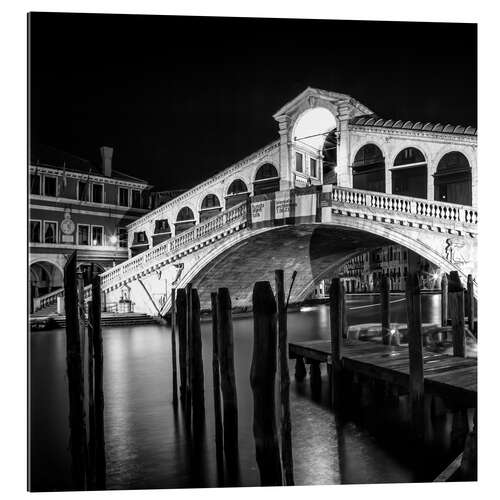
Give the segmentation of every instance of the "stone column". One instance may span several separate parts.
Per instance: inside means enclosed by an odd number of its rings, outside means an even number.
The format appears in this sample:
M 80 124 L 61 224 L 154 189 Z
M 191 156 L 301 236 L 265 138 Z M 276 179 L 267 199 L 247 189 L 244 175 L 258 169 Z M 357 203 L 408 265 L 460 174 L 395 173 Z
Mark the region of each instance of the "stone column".
M 473 207 L 477 207 L 478 203 L 478 196 L 477 198 L 478 190 L 477 167 L 475 156 L 476 152 L 476 148 L 477 147 L 473 146 L 474 161 L 472 162 L 469 161 L 471 169 L 471 173 L 472 195 L 472 199 L 471 199 Z
M 289 135 L 290 118 L 286 115 L 283 115 L 277 118 L 279 124 L 280 146 L 279 156 L 280 172 L 280 190 L 284 190 L 291 189 L 293 186 L 292 164 L 290 156 Z
M 429 160 L 428 164 L 427 165 L 427 199 L 431 201 L 434 201 L 435 196 L 434 187 L 434 178 L 433 174 L 434 174 L 436 169 L 436 165 L 434 160 Z
M 352 172 L 350 166 L 350 139 L 348 127 L 348 123 L 350 116 L 350 106 L 341 103 L 338 108 L 338 114 L 337 119 L 338 125 L 337 130 L 340 135 L 340 142 L 337 148 L 337 165 L 336 169 L 337 177 L 337 184 L 342 187 L 352 187 Z

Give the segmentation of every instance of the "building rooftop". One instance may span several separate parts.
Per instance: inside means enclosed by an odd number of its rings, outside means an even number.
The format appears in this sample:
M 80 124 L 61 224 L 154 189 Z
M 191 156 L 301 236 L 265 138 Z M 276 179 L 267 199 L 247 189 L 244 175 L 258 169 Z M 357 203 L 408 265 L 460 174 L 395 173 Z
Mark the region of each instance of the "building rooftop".
M 415 130 L 453 134 L 471 136 L 477 136 L 477 127 L 458 125 L 454 125 L 448 124 L 444 125 L 440 123 L 423 122 L 419 121 L 415 122 L 408 120 L 406 121 L 381 118 L 375 115 L 364 115 L 350 119 L 349 123 L 353 125 L 385 128 Z
M 65 167 L 67 172 L 74 172 L 93 175 L 107 178 L 100 167 L 97 167 L 88 160 L 46 145 L 32 145 L 30 155 L 30 165 L 35 166 L 46 167 L 61 170 Z M 141 183 L 145 184 L 149 184 L 146 180 L 135 177 L 119 171 L 113 167 L 110 178 L 118 180 Z

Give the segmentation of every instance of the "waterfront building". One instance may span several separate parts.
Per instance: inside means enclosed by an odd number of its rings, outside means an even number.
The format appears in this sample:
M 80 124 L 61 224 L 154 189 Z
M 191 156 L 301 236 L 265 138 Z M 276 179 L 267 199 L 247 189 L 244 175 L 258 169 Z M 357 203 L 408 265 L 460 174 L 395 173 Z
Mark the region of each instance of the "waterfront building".
M 95 266 L 96 271 L 102 272 L 123 261 L 128 257 L 126 225 L 148 212 L 151 186 L 146 181 L 118 171 L 112 167 L 113 147 L 100 147 L 102 163 L 100 168 L 96 167 L 89 161 L 45 146 L 36 146 L 31 151 L 29 169 L 29 254 L 31 298 L 35 298 L 63 287 L 63 269 L 68 256 L 74 249 L 78 250 L 78 267 L 82 271 L 85 283 L 89 282 L 91 265 Z
M 349 260 L 342 266 L 339 273 L 347 293 L 374 292 L 380 291 L 380 285 L 383 277 L 388 276 L 390 281 L 390 289 L 394 292 L 405 292 L 406 278 L 409 266 L 408 261 L 408 249 L 398 245 L 388 245 L 363 252 Z M 440 282 L 442 274 L 439 268 L 421 256 L 415 255 L 416 268 L 419 278 L 421 290 L 435 290 L 440 288 Z M 327 298 L 330 284 L 330 280 L 321 280 L 315 287 L 311 298 Z

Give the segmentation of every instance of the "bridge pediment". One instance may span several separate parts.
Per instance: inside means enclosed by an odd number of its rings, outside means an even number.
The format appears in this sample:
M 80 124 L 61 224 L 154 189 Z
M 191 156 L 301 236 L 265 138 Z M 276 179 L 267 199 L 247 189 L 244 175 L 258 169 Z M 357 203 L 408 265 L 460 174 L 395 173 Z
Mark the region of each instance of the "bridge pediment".
M 307 87 L 304 91 L 280 108 L 273 116 L 275 120 L 279 121 L 284 117 L 288 117 L 292 122 L 302 113 L 306 110 L 318 107 L 324 107 L 330 110 L 336 116 L 338 116 L 340 107 L 342 106 L 344 114 L 347 110 L 347 114 L 352 117 L 362 115 L 373 114 L 373 111 L 355 99 L 346 94 L 309 87 Z

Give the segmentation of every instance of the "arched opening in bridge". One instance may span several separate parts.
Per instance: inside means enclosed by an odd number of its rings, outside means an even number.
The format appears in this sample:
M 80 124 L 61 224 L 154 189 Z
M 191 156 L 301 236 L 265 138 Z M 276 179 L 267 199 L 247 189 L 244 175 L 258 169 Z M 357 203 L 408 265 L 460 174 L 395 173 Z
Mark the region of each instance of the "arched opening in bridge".
M 266 163 L 259 168 L 256 174 L 254 182 L 254 195 L 264 194 L 279 191 L 280 187 L 280 180 L 278 172 L 276 168 L 271 163 Z
M 37 297 L 42 296 L 63 287 L 63 273 L 60 268 L 52 263 L 44 261 L 40 261 L 30 265 L 30 288 L 32 297 Z
M 171 229 L 169 223 L 167 219 L 159 219 L 155 221 L 155 226 L 154 233 L 152 237 L 153 243 L 153 247 L 171 238 Z
M 392 169 L 392 193 L 395 194 L 421 198 L 427 198 L 427 164 L 424 155 L 416 148 L 411 147 L 403 149 L 396 157 Z
M 471 168 L 466 156 L 459 152 L 449 152 L 442 157 L 438 164 L 434 179 L 435 200 L 466 205 L 472 205 L 472 183 Z
M 83 278 L 84 286 L 90 285 L 92 278 L 92 264 L 94 267 L 94 273 L 99 274 L 103 273 L 106 269 L 100 264 L 95 262 L 93 263 L 86 262 L 82 262 L 77 265 L 77 272 L 81 272 Z
M 225 206 L 226 210 L 248 199 L 249 195 L 248 189 L 245 183 L 240 179 L 235 179 L 230 184 L 225 197 Z
M 192 210 L 188 207 L 183 207 L 179 212 L 176 219 L 175 226 L 175 234 L 178 235 L 194 226 L 196 222 L 194 214 Z
M 374 144 L 366 144 L 356 153 L 352 167 L 353 173 L 353 188 L 358 189 L 380 192 L 385 192 L 385 161 L 381 150 Z
M 327 135 L 322 152 L 322 160 L 323 184 L 332 184 L 337 185 L 337 177 L 335 172 L 335 168 L 337 165 L 337 150 L 338 140 L 337 129 L 335 128 Z
M 205 196 L 202 202 L 199 214 L 200 223 L 216 215 L 220 212 L 222 208 L 220 204 L 219 198 L 214 194 L 209 194 Z
M 315 180 L 326 183 L 335 183 L 336 177 L 334 171 L 336 164 L 336 154 L 337 142 L 336 131 L 337 123 L 334 115 L 330 110 L 322 107 L 317 107 L 305 111 L 296 121 L 292 134 L 294 148 L 293 167 L 295 178 L 295 185 L 301 187 Z

